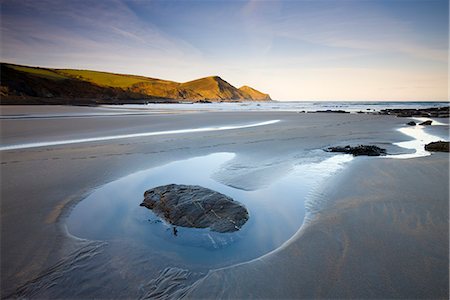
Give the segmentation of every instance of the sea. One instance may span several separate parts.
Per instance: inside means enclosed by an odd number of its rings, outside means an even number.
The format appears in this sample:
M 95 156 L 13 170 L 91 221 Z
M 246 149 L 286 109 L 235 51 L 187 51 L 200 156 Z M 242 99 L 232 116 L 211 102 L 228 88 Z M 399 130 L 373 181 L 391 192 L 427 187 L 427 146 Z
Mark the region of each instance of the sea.
M 283 111 L 306 112 L 310 112 L 322 110 L 342 110 L 355 113 L 358 112 L 374 112 L 386 109 L 418 109 L 436 107 L 444 107 L 450 104 L 448 101 L 394 101 L 341 101 L 285 101 L 253 102 L 224 102 L 202 103 L 195 103 L 187 102 L 170 104 L 164 103 L 135 104 L 122 105 L 123 108 L 157 109 L 165 110 L 169 109 L 180 110 L 231 111 Z M 116 106 L 107 106 L 110 107 L 118 107 Z

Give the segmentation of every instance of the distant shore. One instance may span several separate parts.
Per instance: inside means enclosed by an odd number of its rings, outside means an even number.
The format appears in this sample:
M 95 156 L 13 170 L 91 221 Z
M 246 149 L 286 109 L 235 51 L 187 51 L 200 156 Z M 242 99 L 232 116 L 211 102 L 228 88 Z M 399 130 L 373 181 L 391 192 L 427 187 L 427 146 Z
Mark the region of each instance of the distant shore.
M 162 262 L 158 262 L 158 253 L 148 253 L 141 265 L 128 266 L 120 257 L 134 248 L 131 241 L 124 242 L 121 253 L 112 253 L 108 244 L 122 241 L 87 241 L 71 236 L 66 230 L 65 221 L 72 208 L 96 188 L 123 176 L 178 160 L 221 152 L 235 153 L 236 157 L 220 179 L 220 183 L 241 188 L 259 189 L 282 177 L 295 166 L 335 155 L 322 150 L 330 146 L 367 144 L 380 146 L 392 155 L 412 152 L 394 144 L 412 139 L 397 130 L 406 126 L 408 119 L 386 114 L 305 113 L 268 111 L 208 111 L 138 111 L 110 109 L 106 107 L 39 106 L 1 106 L 2 145 L 6 145 L 186 129 L 218 127 L 281 120 L 270 125 L 211 132 L 189 132 L 177 135 L 163 135 L 1 151 L 1 273 L 2 299 L 11 296 L 34 298 L 137 298 L 149 293 L 147 282 L 160 278 Z M 236 266 L 210 271 L 207 275 L 191 274 L 184 281 L 170 276 L 159 286 L 163 295 L 199 298 L 227 298 L 376 297 L 427 297 L 446 298 L 448 294 L 448 181 L 449 159 L 447 153 L 434 153 L 429 156 L 402 160 L 390 158 L 356 158 L 342 172 L 335 174 L 307 200 L 318 208 L 313 218 L 282 247 L 262 258 Z M 444 137 L 448 135 L 448 119 L 439 119 L 447 125 L 434 126 L 433 133 Z M 146 276 L 142 277 L 135 268 L 145 268 Z M 90 280 L 101 276 L 101 283 Z M 176 289 L 168 288 L 175 283 Z
M 210 76 L 182 83 L 173 81 L 135 75 L 111 73 L 91 70 L 65 69 L 59 69 L 27 66 L 5 63 L 0 63 L 2 78 L 0 88 L 1 104 L 54 104 L 77 105 L 112 104 L 138 104 L 166 102 L 166 103 L 182 101 L 197 102 L 242 101 L 271 101 L 270 96 L 246 85 L 237 88 L 218 76 Z
M 159 98 L 145 99 L 103 99 L 99 98 L 97 99 L 67 98 L 30 97 L 10 96 L 2 96 L 0 103 L 1 106 L 11 106 L 20 105 L 24 106 L 29 105 L 56 105 L 79 106 L 90 106 L 94 107 L 104 105 L 113 105 L 142 104 L 192 104 L 197 103 L 201 104 L 216 103 L 245 103 L 245 100 L 226 99 L 216 100 L 207 99 L 191 101 L 189 100 L 182 100 Z M 249 100 L 256 103 L 260 102 L 272 102 L 272 100 Z

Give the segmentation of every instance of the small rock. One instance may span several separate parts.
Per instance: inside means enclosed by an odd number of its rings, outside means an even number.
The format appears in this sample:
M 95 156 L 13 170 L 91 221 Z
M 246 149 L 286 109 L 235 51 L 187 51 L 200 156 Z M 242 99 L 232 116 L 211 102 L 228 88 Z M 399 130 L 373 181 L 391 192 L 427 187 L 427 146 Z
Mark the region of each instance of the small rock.
M 182 227 L 201 228 L 209 228 L 213 231 L 220 232 L 231 232 L 239 230 L 245 224 L 249 217 L 247 209 L 241 204 L 227 196 L 204 187 L 196 186 L 170 184 L 170 185 L 157 187 L 146 191 L 144 195 L 145 199 L 140 205 L 148 208 L 171 224 Z M 176 235 L 175 229 L 173 234 Z
M 419 124 L 420 125 L 428 126 L 432 124 L 432 121 L 430 120 L 426 120 L 428 121 L 425 121 Z
M 410 126 L 415 126 L 416 124 L 416 122 L 412 121 L 411 121 L 406 124 Z
M 331 152 L 340 152 L 354 155 L 355 156 L 367 155 L 368 156 L 377 156 L 384 155 L 386 154 L 386 150 L 373 145 L 360 145 L 353 147 L 352 147 L 348 145 L 344 147 L 339 146 L 335 147 L 330 147 L 324 151 Z
M 449 152 L 449 142 L 441 141 L 437 141 L 439 142 L 432 142 L 424 146 L 426 151 L 435 152 Z

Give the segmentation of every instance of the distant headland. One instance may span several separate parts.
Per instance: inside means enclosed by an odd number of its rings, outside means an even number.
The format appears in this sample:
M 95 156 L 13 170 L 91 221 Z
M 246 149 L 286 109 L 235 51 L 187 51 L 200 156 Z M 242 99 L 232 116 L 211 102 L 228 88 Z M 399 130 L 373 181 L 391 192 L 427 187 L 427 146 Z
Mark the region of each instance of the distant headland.
M 247 86 L 237 88 L 217 76 L 206 77 L 183 83 L 135 75 L 128 75 L 86 70 L 44 68 L 1 63 L 1 84 L 0 88 L 1 104 L 56 104 L 79 105 L 112 104 L 138 104 L 155 102 L 159 103 L 198 102 L 229 102 L 252 101 L 271 101 L 270 96 Z

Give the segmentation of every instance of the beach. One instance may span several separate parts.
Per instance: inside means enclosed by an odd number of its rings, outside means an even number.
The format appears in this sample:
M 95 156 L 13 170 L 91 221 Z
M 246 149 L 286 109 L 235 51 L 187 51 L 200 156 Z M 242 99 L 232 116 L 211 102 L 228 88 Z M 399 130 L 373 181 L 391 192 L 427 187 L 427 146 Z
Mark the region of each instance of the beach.
M 399 131 L 410 119 L 386 115 L 329 113 L 301 113 L 293 111 L 209 111 L 156 109 L 152 111 L 126 108 L 45 106 L 3 106 L 1 112 L 1 146 L 17 147 L 1 151 L 1 275 L 2 297 L 71 298 L 121 298 L 160 297 L 221 298 L 308 298 L 411 297 L 448 298 L 448 241 L 449 153 L 433 153 L 427 156 L 399 160 L 395 155 L 415 153 L 413 149 L 406 149 L 394 144 L 413 139 Z M 375 145 L 387 149 L 388 157 L 355 157 L 321 180 L 304 201 L 308 201 L 304 224 L 278 247 L 248 261 L 222 265 L 213 269 L 202 267 L 194 268 L 175 253 L 158 250 L 145 252 L 134 244 L 133 239 L 88 239 L 72 235 L 67 228 L 67 220 L 78 204 L 101 187 L 136 172 L 162 167 L 170 163 L 221 153 L 234 153 L 213 176 L 214 180 L 225 186 L 244 191 L 256 191 L 270 186 L 284 178 L 299 166 L 320 163 L 338 154 L 322 151 L 328 147 L 360 144 Z M 426 131 L 448 141 L 448 119 L 439 119 L 447 125 L 434 126 Z M 196 173 L 196 166 L 184 172 Z
M 448 186 L 444 181 L 448 179 L 448 171 L 441 167 L 449 162 L 447 154 L 439 154 L 430 159 L 400 160 L 392 162 L 371 160 L 358 162 L 327 187 L 328 194 L 324 196 L 334 204 L 322 213 L 313 223 L 306 227 L 276 252 L 246 264 L 210 272 L 207 277 L 196 283 L 187 293 L 188 298 L 206 298 L 210 295 L 220 295 L 216 298 L 292 298 L 349 298 L 445 298 L 448 293 Z

